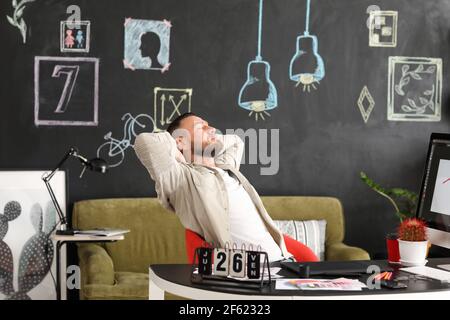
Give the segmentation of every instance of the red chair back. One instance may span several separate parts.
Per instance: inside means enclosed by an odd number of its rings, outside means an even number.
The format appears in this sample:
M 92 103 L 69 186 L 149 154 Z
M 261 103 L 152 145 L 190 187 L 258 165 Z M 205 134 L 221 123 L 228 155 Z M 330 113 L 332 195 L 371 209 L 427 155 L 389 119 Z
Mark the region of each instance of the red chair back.
M 186 249 L 188 260 L 189 263 L 193 264 L 194 262 L 194 258 L 196 248 L 201 247 L 206 245 L 206 243 L 203 237 L 193 231 L 189 229 L 185 229 L 185 241 Z M 196 264 L 199 260 L 195 261 Z

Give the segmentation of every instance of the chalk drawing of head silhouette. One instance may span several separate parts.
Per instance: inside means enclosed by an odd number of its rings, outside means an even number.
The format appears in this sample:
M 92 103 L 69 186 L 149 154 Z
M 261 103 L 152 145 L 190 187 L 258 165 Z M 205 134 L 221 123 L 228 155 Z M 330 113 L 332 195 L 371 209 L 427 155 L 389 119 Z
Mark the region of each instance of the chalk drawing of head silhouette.
M 163 67 L 159 61 L 160 51 L 161 45 L 161 41 L 159 37 L 156 33 L 152 32 L 149 32 L 142 34 L 141 39 L 140 51 L 143 62 L 145 61 L 145 64 L 148 65 L 148 68 L 161 68 Z
M 125 68 L 133 70 L 139 69 L 154 70 L 166 70 L 170 64 L 169 59 L 170 30 L 171 26 L 167 21 L 143 20 L 127 18 L 124 24 L 125 28 L 124 51 L 124 58 L 123 63 Z

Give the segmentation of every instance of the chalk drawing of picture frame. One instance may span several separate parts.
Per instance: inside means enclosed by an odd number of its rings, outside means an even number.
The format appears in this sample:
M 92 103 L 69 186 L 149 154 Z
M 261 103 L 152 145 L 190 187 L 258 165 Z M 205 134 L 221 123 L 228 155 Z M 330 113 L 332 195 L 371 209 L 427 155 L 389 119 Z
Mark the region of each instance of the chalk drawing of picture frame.
M 371 11 L 369 18 L 369 46 L 374 47 L 396 47 L 397 43 L 397 29 L 398 11 Z
M 187 112 L 191 112 L 191 104 L 193 89 L 191 88 L 168 88 L 154 87 L 154 117 L 155 125 L 154 132 L 161 131 L 164 126 L 168 125 L 178 116 Z
M 124 24 L 125 31 L 124 42 L 124 57 L 123 64 L 126 69 L 136 70 L 137 69 L 167 71 L 170 65 L 169 59 L 170 41 L 170 36 L 171 24 L 166 20 L 161 21 L 153 20 L 147 20 L 127 18 Z
M 98 126 L 98 120 L 99 70 L 99 59 L 88 57 L 59 57 L 37 56 L 35 58 L 34 72 L 35 98 L 34 108 L 35 122 L 36 126 L 46 125 L 55 126 Z
M 442 77 L 442 58 L 413 57 L 393 56 L 389 57 L 388 76 L 388 90 L 387 113 L 388 120 L 395 121 L 441 121 L 441 115 Z
M 41 176 L 48 171 L 34 170 L 5 170 L 0 172 L 0 299 L 20 300 L 24 299 L 41 300 L 49 300 L 56 299 L 56 243 L 49 238 L 59 223 L 57 214 Z M 67 201 L 66 176 L 66 171 L 57 171 L 50 183 L 63 213 L 66 214 Z M 61 261 L 62 270 L 66 270 L 66 251 L 62 248 Z M 62 298 L 65 299 L 67 294 L 65 285 L 62 285 Z M 62 283 L 66 282 L 65 272 L 62 272 Z
M 90 48 L 90 29 L 91 21 L 60 21 L 60 52 L 89 52 Z

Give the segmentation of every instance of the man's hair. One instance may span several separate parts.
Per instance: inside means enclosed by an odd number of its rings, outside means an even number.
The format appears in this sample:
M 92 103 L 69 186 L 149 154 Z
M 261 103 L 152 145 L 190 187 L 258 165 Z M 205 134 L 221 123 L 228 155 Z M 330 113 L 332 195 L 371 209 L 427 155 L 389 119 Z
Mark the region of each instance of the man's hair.
M 181 123 L 182 120 L 190 116 L 195 116 L 197 115 L 191 112 L 187 112 L 179 116 L 173 120 L 170 124 L 167 129 L 168 132 L 172 135 L 173 132 L 180 127 Z

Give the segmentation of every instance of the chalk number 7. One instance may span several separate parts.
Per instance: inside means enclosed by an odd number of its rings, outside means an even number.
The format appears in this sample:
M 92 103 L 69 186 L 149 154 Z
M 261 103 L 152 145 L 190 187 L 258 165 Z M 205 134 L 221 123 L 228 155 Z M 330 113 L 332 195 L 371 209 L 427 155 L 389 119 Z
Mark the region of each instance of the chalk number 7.
M 71 65 L 56 65 L 53 70 L 52 77 L 58 78 L 62 75 L 66 75 L 66 79 L 62 93 L 58 103 L 57 107 L 54 112 L 57 113 L 64 113 L 71 98 L 72 94 L 78 74 L 79 70 L 79 66 Z

